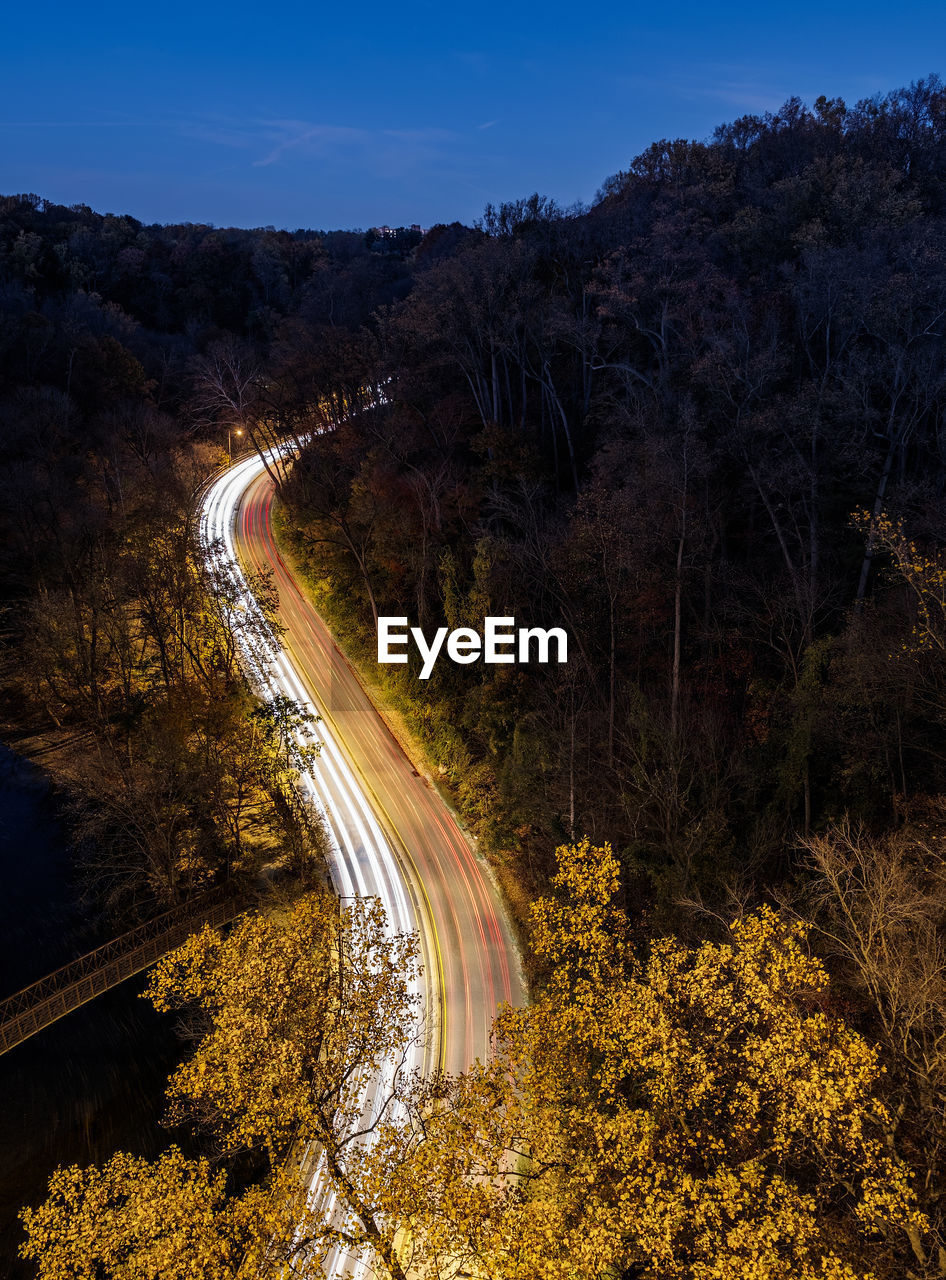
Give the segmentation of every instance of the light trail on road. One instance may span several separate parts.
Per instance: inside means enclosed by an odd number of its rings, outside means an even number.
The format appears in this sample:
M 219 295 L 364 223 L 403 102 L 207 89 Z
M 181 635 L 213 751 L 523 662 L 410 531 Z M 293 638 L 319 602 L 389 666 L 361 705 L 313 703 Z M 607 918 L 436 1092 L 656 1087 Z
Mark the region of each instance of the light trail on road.
M 434 787 L 419 774 L 379 714 L 322 621 L 305 596 L 275 543 L 271 519 L 273 484 L 260 458 L 255 456 L 234 464 L 207 489 L 199 513 L 199 541 L 213 567 L 226 574 L 241 606 L 256 625 L 245 629 L 242 658 L 251 682 L 263 700 L 284 694 L 320 718 L 312 732 L 321 752 L 299 781 L 325 820 L 331 845 L 330 874 L 340 897 L 376 896 L 383 903 L 392 933 L 415 932 L 420 939 L 423 975 L 416 990 L 429 1034 L 416 1046 L 408 1067 L 429 1074 L 438 1069 L 456 1074 L 489 1054 L 492 1023 L 500 1002 L 523 1003 L 524 989 L 517 950 L 498 889 Z M 248 573 L 271 571 L 278 594 L 282 637 L 277 641 L 250 589 Z M 336 1251 L 325 1266 L 329 1277 L 355 1262 L 355 1280 L 368 1263 Z M 366 1107 L 373 1106 L 378 1090 L 366 1093 Z

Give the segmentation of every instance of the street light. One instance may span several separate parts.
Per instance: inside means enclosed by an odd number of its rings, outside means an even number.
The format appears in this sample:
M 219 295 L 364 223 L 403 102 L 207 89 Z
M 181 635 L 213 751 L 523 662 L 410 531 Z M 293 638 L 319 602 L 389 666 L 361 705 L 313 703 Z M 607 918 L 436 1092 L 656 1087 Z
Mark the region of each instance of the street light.
M 240 437 L 243 435 L 243 430 L 238 428 L 239 429 L 232 430 L 228 425 L 228 457 L 232 462 L 231 434 Z

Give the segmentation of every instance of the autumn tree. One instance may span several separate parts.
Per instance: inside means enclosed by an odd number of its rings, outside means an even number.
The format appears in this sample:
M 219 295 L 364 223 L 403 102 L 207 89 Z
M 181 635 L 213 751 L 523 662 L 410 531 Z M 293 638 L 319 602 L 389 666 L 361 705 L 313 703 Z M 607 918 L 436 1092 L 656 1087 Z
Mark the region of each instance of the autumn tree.
M 854 516 L 854 523 L 865 533 L 871 554 L 882 549 L 889 554 L 898 577 L 908 587 L 915 614 L 911 643 L 903 646 L 905 650 L 946 652 L 946 553 L 934 546 L 925 545 L 909 535 L 903 519 L 880 510 L 872 516 L 862 510 Z
M 226 938 L 208 927 L 158 963 L 146 993 L 157 1009 L 184 1011 L 200 1042 L 169 1083 L 169 1122 L 192 1122 L 211 1147 L 216 1161 L 186 1158 L 173 1148 L 152 1163 L 119 1153 L 102 1169 L 64 1169 L 54 1174 L 46 1203 L 23 1214 L 28 1236 L 22 1254 L 37 1261 L 40 1280 L 91 1280 L 106 1276 L 282 1276 L 288 1263 L 295 1274 L 316 1277 L 329 1250 L 365 1251 L 396 1280 L 404 1280 L 395 1242 L 398 1224 L 384 1213 L 385 1187 L 403 1161 L 410 1133 L 397 1123 L 418 1092 L 410 1064 L 420 1040 L 417 938 L 392 933 L 377 899 L 342 908 L 335 896 L 324 890 L 307 894 L 280 912 L 245 915 Z M 248 1190 L 236 1194 L 226 1172 L 238 1159 L 261 1174 Z
M 431 1276 L 474 1274 L 504 1280 L 631 1274 L 657 1280 L 740 1276 L 846 1278 L 900 1274 L 907 1236 L 924 1231 L 906 1167 L 886 1149 L 877 1051 L 827 1010 L 827 974 L 807 952 L 805 931 L 766 909 L 735 922 L 726 941 L 689 948 L 669 938 L 653 940 L 644 959 L 634 958 L 628 920 L 618 902 L 619 867 L 609 848 L 584 843 L 560 849 L 555 898 L 540 899 L 533 911 L 534 943 L 549 977 L 531 1009 L 503 1011 L 497 1025 L 498 1056 L 445 1089 L 428 1118 L 412 1171 L 415 1182 L 399 1208 L 411 1225 L 417 1272 Z
M 133 1257 L 141 1275 L 159 1275 L 184 1247 L 211 1260 L 232 1256 L 238 1240 L 258 1275 L 288 1259 L 299 1275 L 311 1275 L 330 1249 L 364 1250 L 391 1277 L 575 1278 L 627 1273 L 658 1280 L 701 1280 L 751 1274 L 763 1280 L 846 1280 L 902 1274 L 906 1241 L 916 1266 L 925 1260 L 926 1219 L 918 1209 L 906 1167 L 888 1148 L 877 1051 L 829 1011 L 826 970 L 806 950 L 806 930 L 766 909 L 735 922 L 725 942 L 688 947 L 665 937 L 637 956 L 611 849 L 583 843 L 560 849 L 554 897 L 539 899 L 533 911 L 534 943 L 547 977 L 533 1007 L 500 1013 L 495 1058 L 452 1081 L 436 1078 L 423 1085 L 407 1071 L 407 1051 L 415 1036 L 416 940 L 390 936 L 378 903 L 343 911 L 326 895 L 307 896 L 281 920 L 248 916 L 226 940 L 207 928 L 159 965 L 148 992 L 158 1009 L 191 1009 L 201 1042 L 170 1083 L 171 1120 L 192 1119 L 222 1157 L 255 1153 L 269 1172 L 244 1196 L 227 1195 L 220 1175 L 173 1152 L 140 1169 L 138 1182 L 169 1201 L 161 1214 L 145 1209 L 130 1177 L 131 1157 L 118 1156 L 105 1170 L 60 1171 L 45 1205 L 27 1215 L 27 1255 L 39 1259 L 41 1280 L 97 1277 L 113 1257 Z M 299 1175 L 287 1172 L 310 1149 L 339 1208 L 325 1213 L 325 1197 L 301 1197 Z M 380 1081 L 366 1111 L 366 1081 Z M 54 1241 L 70 1240 L 69 1259 Z
M 99 1280 L 103 1277 L 156 1277 L 172 1274 L 190 1280 L 223 1280 L 234 1275 L 253 1238 L 246 1233 L 248 1204 L 226 1206 L 226 1172 L 212 1170 L 207 1159 L 189 1160 L 173 1148 L 153 1162 L 118 1152 L 102 1169 L 60 1168 L 50 1181 L 48 1199 L 39 1208 L 23 1212 L 28 1239 L 22 1254 L 37 1261 L 37 1274 L 45 1280 Z M 266 1228 L 262 1215 L 256 1214 L 253 1229 Z

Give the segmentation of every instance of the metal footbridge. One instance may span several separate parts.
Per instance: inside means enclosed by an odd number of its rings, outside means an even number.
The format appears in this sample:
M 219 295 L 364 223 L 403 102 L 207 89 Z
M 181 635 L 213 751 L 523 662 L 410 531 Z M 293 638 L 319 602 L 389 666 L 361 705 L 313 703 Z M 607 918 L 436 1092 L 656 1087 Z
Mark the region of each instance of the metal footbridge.
M 67 964 L 0 1002 L 0 1055 L 114 986 L 147 969 L 206 924 L 216 928 L 236 918 L 256 900 L 250 892 L 234 893 L 232 889 L 221 888 L 174 907 Z

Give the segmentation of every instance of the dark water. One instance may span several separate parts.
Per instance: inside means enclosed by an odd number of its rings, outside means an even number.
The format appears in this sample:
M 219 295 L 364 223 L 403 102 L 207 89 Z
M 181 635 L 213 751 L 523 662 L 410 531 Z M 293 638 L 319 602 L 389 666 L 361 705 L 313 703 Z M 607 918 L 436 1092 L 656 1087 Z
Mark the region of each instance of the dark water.
M 32 1267 L 17 1260 L 16 1249 L 23 1236 L 15 1215 L 21 1206 L 43 1200 L 49 1174 L 60 1164 L 101 1162 L 117 1148 L 151 1156 L 167 1140 L 158 1123 L 163 1107 L 163 1086 L 181 1051 L 170 1018 L 160 1018 L 139 995 L 147 979 L 142 974 L 112 990 L 0 1057 L 0 1277 L 16 1280 L 34 1275 Z M 77 907 L 67 839 L 57 815 L 55 800 L 41 772 L 0 746 L 0 999 L 103 941 Z

